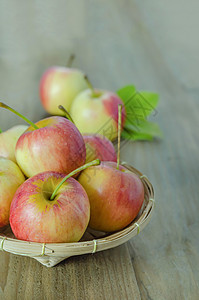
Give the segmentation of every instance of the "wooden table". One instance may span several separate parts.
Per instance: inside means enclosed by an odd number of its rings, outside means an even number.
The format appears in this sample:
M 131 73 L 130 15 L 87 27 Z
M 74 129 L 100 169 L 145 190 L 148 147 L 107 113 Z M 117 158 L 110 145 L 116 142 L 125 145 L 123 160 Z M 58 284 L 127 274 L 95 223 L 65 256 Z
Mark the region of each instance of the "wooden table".
M 85 71 L 95 86 L 106 89 L 116 90 L 123 85 L 134 83 L 138 89 L 157 91 L 161 97 L 158 114 L 151 119 L 158 122 L 164 133 L 163 141 L 128 143 L 122 150 L 122 158 L 140 170 L 149 177 L 155 188 L 156 208 L 151 221 L 144 231 L 127 243 L 117 248 L 92 255 L 71 258 L 51 269 L 44 267 L 32 259 L 8 254 L 4 252 L 0 254 L 0 299 L 137 299 L 186 299 L 194 300 L 199 298 L 199 225 L 198 216 L 199 204 L 198 195 L 199 167 L 198 108 L 199 83 L 198 54 L 199 50 L 198 35 L 198 13 L 199 5 L 197 1 L 174 0 L 169 3 L 156 0 L 131 1 L 107 0 L 74 1 L 24 1 L 23 5 L 12 1 L 2 1 L 0 5 L 0 98 L 36 121 L 45 114 L 39 102 L 38 89 L 39 79 L 43 71 L 49 66 L 56 64 L 64 65 L 72 52 L 76 54 L 74 65 Z M 5 129 L 21 121 L 9 112 L 0 111 L 0 126 Z

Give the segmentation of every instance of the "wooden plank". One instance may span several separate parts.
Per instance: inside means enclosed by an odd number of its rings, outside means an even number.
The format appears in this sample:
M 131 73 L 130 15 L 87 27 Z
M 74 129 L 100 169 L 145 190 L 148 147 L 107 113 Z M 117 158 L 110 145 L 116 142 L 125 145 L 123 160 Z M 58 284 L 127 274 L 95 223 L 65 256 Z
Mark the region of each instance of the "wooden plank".
M 137 31 L 136 41 L 143 50 L 143 59 L 139 60 L 140 66 L 144 68 L 142 62 L 146 56 L 150 63 L 149 69 L 153 76 L 151 80 L 157 87 L 161 96 L 160 112 L 157 117 L 164 132 L 165 137 L 163 141 L 150 144 L 143 143 L 129 144 L 123 153 L 124 157 L 130 157 L 131 151 L 135 154 L 132 158 L 132 163 L 136 160 L 136 166 L 147 174 L 155 186 L 157 203 L 154 217 L 150 225 L 138 238 L 131 241 L 129 248 L 133 260 L 133 264 L 141 294 L 142 299 L 198 299 L 199 291 L 198 279 L 199 275 L 199 242 L 196 236 L 199 224 L 197 213 L 199 205 L 197 198 L 198 162 L 198 135 L 196 127 L 198 120 L 198 104 L 183 88 L 178 78 L 168 67 L 161 50 L 155 42 L 153 37 L 155 30 L 151 33 L 142 22 L 142 31 Z M 132 15 L 134 22 L 134 27 L 138 28 L 143 16 L 137 8 Z
M 0 277 L 0 297 L 3 293 L 6 299 L 35 299 L 39 300 L 48 299 L 55 299 L 59 294 L 59 299 L 133 299 L 140 300 L 140 295 L 128 250 L 126 245 L 111 250 L 91 255 L 86 255 L 79 257 L 72 257 L 55 267 L 50 269 L 40 265 L 39 263 L 32 259 L 3 253 L 0 257 L 1 262 Z

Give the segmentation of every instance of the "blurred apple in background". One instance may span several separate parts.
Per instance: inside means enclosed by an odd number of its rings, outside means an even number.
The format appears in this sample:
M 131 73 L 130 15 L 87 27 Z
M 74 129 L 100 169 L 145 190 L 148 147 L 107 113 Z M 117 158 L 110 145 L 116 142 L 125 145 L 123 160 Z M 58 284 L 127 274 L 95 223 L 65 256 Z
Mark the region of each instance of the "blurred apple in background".
M 54 199 L 50 199 L 56 187 L 66 175 L 54 172 L 43 172 L 27 180 L 17 191 L 12 202 L 10 213 L 10 224 L 13 232 L 17 239 L 45 243 L 53 243 L 76 242 L 80 240 L 86 229 L 89 221 L 90 211 L 90 206 L 87 194 L 79 182 L 72 178 L 67 179 L 67 181 L 63 183 L 56 193 Z
M 120 230 L 132 222 L 139 212 L 144 200 L 144 187 L 139 177 L 121 165 L 117 170 L 117 164 L 113 162 L 101 162 L 100 166 L 93 166 L 88 168 L 81 173 L 78 180 L 86 191 L 89 198 L 91 211 L 90 212 L 90 220 L 89 225 L 92 229 L 109 232 Z
M 70 68 L 55 66 L 46 70 L 42 77 L 40 81 L 40 94 L 41 102 L 46 111 L 51 114 L 56 115 L 64 115 L 64 113 L 58 109 L 58 105 L 62 105 L 65 109 L 69 110 L 74 99 L 82 90 L 89 88 L 83 74 L 80 70 Z
M 117 157 L 115 149 L 111 141 L 109 140 L 104 136 L 100 135 L 83 135 L 84 143 L 85 141 L 86 151 L 86 163 L 98 158 L 102 161 L 112 161 L 116 162 L 117 161 Z
M 123 102 L 117 95 L 111 92 L 94 89 L 88 89 L 78 94 L 74 100 L 71 106 L 70 112 L 73 119 L 77 127 L 82 134 L 100 134 L 107 137 L 110 140 L 114 140 L 117 136 L 118 110 L 118 105 L 121 104 L 123 105 L 122 114 L 122 123 L 121 125 L 123 129 L 126 114 Z
M 0 227 L 2 227 L 9 224 L 10 206 L 12 200 L 16 191 L 20 185 L 24 182 L 25 178 L 18 166 L 12 161 L 2 157 L 0 157 Z
M 18 139 L 28 127 L 29 126 L 23 125 L 19 125 L 11 128 L 4 132 L 1 132 L 0 135 L 0 156 L 3 157 L 7 158 L 15 162 L 16 162 L 15 153 L 15 147 Z
M 41 120 L 35 124 L 38 128 L 37 130 L 31 126 L 25 132 L 18 140 L 16 146 L 15 154 L 17 162 L 24 173 L 28 178 L 41 172 L 50 171 L 54 171 L 67 174 L 85 163 L 86 157 L 86 153 L 85 144 L 82 136 L 74 124 L 70 121 L 63 117 L 55 116 Z

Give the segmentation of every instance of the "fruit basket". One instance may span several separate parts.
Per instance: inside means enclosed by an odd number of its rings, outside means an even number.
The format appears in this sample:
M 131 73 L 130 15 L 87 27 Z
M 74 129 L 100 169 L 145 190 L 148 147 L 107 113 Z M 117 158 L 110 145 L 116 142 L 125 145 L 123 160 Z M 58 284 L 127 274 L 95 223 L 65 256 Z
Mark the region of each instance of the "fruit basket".
M 154 192 L 152 184 L 149 181 L 147 177 L 131 166 L 125 163 L 121 164 L 132 172 L 136 173 L 141 178 L 145 191 L 145 198 L 141 209 L 135 220 L 125 228 L 117 232 L 111 233 L 100 232 L 94 231 L 88 228 L 81 240 L 75 243 L 41 243 L 29 242 L 16 239 L 9 226 L 0 230 L 0 250 L 19 255 L 31 257 L 48 267 L 52 267 L 69 257 L 78 255 L 94 253 L 100 251 L 109 249 L 120 245 L 126 242 L 134 236 L 141 232 L 148 223 L 150 221 L 154 207 Z

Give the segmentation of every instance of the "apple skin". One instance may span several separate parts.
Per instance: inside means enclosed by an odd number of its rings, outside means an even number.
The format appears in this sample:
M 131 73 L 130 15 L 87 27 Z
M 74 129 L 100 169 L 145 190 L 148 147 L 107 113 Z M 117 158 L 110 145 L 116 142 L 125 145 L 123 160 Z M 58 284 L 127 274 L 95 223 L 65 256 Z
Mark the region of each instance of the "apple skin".
M 15 195 L 10 208 L 10 224 L 15 237 L 21 240 L 44 243 L 55 243 L 76 242 L 80 240 L 86 229 L 89 221 L 90 213 L 90 206 L 87 194 L 78 181 L 73 178 L 70 178 L 65 181 L 56 194 L 54 200 L 49 200 L 55 188 L 66 175 L 54 172 L 44 172 L 30 178 L 20 186 Z
M 126 114 L 124 104 L 120 98 L 115 94 L 111 92 L 99 90 L 95 90 L 96 97 L 94 97 L 92 89 L 88 89 L 78 94 L 72 103 L 70 113 L 77 127 L 82 134 L 100 134 L 107 137 L 109 140 L 113 140 L 117 138 L 118 132 L 117 128 L 118 126 L 118 105 L 121 104 L 123 105 L 122 113 L 122 117 L 121 128 L 122 129 L 124 125 Z
M 56 116 L 41 120 L 35 124 L 40 128 L 35 130 L 30 126 L 21 137 L 17 141 L 15 152 L 16 159 L 19 166 L 27 177 L 31 177 L 39 173 L 47 171 L 53 171 L 67 174 L 84 164 L 86 157 L 86 150 L 84 141 L 82 136 L 74 124 L 65 118 Z
M 0 156 L 11 160 L 14 162 L 16 162 L 15 153 L 15 147 L 18 139 L 24 132 L 28 127 L 29 126 L 23 125 L 19 125 L 11 128 L 4 132 L 0 133 Z
M 18 166 L 12 161 L 7 159 L 7 158 L 0 157 L 0 227 L 3 227 L 9 224 L 10 206 L 12 200 L 16 191 L 21 184 L 25 181 L 25 178 Z
M 86 149 L 86 163 L 90 162 L 98 158 L 101 160 L 99 161 L 112 161 L 116 162 L 117 161 L 117 157 L 115 149 L 111 141 L 106 138 L 105 136 L 99 135 L 84 135 L 83 138 L 85 143 Z
M 67 110 L 69 110 L 72 102 L 77 95 L 79 93 L 83 90 L 88 88 L 86 81 L 82 72 L 76 69 L 69 68 L 63 67 L 55 66 L 46 70 L 42 77 L 40 81 L 40 96 L 41 102 L 46 111 L 51 114 L 56 115 L 65 115 L 62 111 L 58 109 L 58 106 L 61 105 Z
M 144 200 L 144 187 L 139 177 L 122 166 L 119 167 L 119 170 L 116 170 L 117 164 L 113 162 L 100 162 L 102 163 L 98 166 L 89 167 L 80 174 L 78 180 L 86 191 L 89 198 L 91 210 L 90 213 L 90 220 L 89 225 L 92 229 L 108 232 L 118 231 L 122 229 L 132 222 L 140 210 Z

